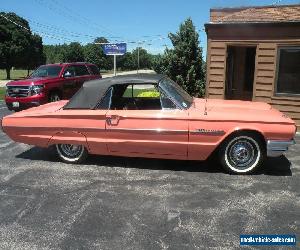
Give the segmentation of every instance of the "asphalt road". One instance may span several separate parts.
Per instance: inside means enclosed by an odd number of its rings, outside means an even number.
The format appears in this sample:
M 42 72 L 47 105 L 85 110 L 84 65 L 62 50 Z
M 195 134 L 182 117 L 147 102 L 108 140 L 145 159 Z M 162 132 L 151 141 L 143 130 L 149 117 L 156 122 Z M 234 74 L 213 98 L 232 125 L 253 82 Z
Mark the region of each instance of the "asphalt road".
M 218 164 L 212 161 L 204 162 L 194 162 L 148 159 L 91 156 L 84 165 L 70 165 L 59 162 L 52 151 L 13 142 L 0 131 L 0 249 L 156 249 L 239 249 L 239 234 L 297 234 L 299 247 L 300 226 L 300 138 L 296 138 L 299 144 L 292 147 L 286 156 L 268 160 L 261 172 L 250 176 L 238 176 L 225 174 Z M 2 102 L 0 104 L 0 118 L 9 113 Z

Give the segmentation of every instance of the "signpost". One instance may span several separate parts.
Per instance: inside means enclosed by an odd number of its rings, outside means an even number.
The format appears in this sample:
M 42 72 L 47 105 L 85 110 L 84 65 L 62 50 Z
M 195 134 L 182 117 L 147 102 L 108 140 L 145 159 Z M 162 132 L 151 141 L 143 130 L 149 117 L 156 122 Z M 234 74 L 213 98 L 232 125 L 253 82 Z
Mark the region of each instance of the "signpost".
M 126 52 L 127 47 L 126 43 L 103 43 L 103 50 L 105 55 L 113 55 L 114 57 L 114 75 L 116 75 L 116 56 L 119 55 L 124 55 Z

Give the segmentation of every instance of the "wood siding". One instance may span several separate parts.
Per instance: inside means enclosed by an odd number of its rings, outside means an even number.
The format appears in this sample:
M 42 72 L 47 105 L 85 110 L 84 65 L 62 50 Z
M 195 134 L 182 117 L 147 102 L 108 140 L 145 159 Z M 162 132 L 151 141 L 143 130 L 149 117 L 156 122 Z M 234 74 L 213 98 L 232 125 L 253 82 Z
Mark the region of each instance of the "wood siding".
M 276 96 L 275 92 L 277 60 L 277 53 L 278 47 L 283 46 L 296 45 L 300 46 L 300 40 L 259 41 L 228 41 L 224 40 L 224 41 L 208 39 L 207 68 L 207 89 L 206 97 L 213 98 L 224 99 L 226 72 L 226 51 L 228 45 L 237 45 L 242 46 L 255 45 L 257 46 L 255 68 L 255 74 L 253 88 L 253 101 L 260 101 L 270 103 L 275 108 L 289 116 L 297 123 L 298 131 L 300 131 L 300 96 Z
M 208 62 L 207 67 L 207 93 L 209 98 L 224 99 L 224 91 L 226 59 L 226 46 L 225 42 L 216 42 L 208 40 L 208 51 L 207 58 Z

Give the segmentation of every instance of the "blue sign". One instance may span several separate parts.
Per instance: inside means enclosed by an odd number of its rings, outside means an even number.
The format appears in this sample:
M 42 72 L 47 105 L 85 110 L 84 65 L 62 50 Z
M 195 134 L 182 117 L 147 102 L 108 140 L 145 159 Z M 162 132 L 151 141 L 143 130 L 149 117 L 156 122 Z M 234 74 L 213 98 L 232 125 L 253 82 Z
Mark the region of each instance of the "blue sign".
M 104 54 L 109 55 L 124 55 L 126 52 L 126 43 L 117 43 L 113 44 L 112 43 L 108 44 L 104 44 L 103 46 Z

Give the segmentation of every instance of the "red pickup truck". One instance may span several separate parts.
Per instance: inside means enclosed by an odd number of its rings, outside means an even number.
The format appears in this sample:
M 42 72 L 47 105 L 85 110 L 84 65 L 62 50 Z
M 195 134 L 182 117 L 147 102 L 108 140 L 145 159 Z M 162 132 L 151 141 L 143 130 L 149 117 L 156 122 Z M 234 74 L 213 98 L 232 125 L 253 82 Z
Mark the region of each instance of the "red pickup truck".
M 82 85 L 85 81 L 102 78 L 99 70 L 96 65 L 88 63 L 62 63 L 58 64 L 54 64 L 42 65 L 37 69 L 27 78 L 23 80 L 13 81 L 6 84 L 6 94 L 5 98 L 6 104 L 9 110 L 14 110 L 16 111 L 63 99 L 70 99 Z

